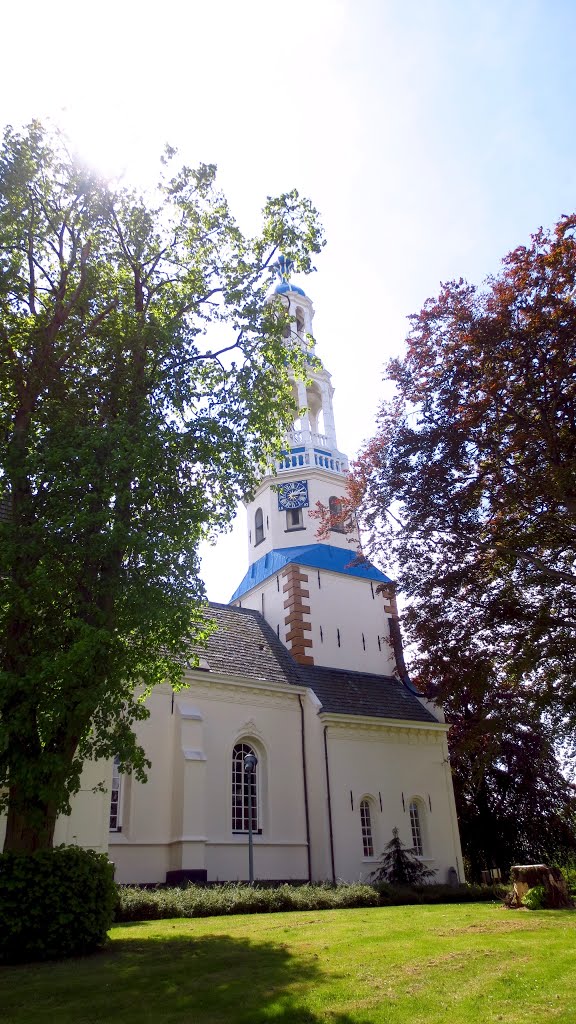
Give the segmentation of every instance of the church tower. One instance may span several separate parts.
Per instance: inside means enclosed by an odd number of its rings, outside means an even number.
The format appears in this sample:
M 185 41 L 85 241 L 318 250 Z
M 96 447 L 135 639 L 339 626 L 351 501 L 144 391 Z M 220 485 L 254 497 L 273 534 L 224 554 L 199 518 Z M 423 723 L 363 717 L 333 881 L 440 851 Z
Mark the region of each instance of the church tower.
M 298 663 L 389 675 L 393 674 L 396 665 L 391 638 L 394 634 L 395 600 L 390 578 L 357 555 L 359 540 L 336 520 L 346 491 L 348 457 L 338 449 L 333 406 L 334 391 L 329 372 L 322 366 L 310 366 L 307 380 L 293 380 L 294 396 L 299 414 L 287 436 L 285 450 L 261 482 L 251 501 L 247 501 L 249 569 L 231 599 L 231 604 L 260 611 Z M 314 306 L 304 291 L 290 280 L 291 262 L 280 256 L 276 266 L 279 279 L 270 296 L 280 296 L 292 321 L 291 330 L 304 345 L 313 333 Z M 334 518 L 328 537 L 318 538 L 318 521 L 309 515 L 319 501 L 329 510 Z

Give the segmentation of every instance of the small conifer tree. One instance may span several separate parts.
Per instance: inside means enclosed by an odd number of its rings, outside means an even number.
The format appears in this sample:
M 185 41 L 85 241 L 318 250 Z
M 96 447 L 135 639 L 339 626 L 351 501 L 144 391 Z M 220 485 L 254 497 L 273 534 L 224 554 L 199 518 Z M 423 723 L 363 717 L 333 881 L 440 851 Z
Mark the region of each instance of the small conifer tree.
M 371 880 L 377 882 L 386 882 L 393 885 L 408 886 L 422 884 L 434 876 L 435 871 L 425 866 L 417 856 L 415 850 L 406 847 L 400 838 L 398 828 L 394 826 L 391 840 L 387 845 L 379 860 L 379 865 L 371 875 Z

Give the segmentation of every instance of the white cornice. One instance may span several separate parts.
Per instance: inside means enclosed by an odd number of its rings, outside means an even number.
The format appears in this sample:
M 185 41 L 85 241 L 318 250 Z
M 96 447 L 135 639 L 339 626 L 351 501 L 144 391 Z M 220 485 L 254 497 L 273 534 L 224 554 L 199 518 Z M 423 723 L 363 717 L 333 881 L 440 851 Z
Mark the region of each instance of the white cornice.
M 264 692 L 268 691 L 276 695 L 291 696 L 296 694 L 305 695 L 309 688 L 303 685 L 287 683 L 276 683 L 271 681 L 251 679 L 242 675 L 231 675 L 214 672 L 204 672 L 196 673 L 190 671 L 184 674 L 186 679 L 190 684 L 206 684 L 207 689 L 217 686 L 233 687 L 239 689 L 243 689 L 249 692 Z
M 361 728 L 409 731 L 416 731 L 420 733 L 445 734 L 449 731 L 449 725 L 440 722 L 432 723 L 425 723 L 412 720 L 395 719 L 376 716 L 366 716 L 343 714 L 332 712 L 319 712 L 318 716 L 323 724 L 346 728 L 354 727 Z

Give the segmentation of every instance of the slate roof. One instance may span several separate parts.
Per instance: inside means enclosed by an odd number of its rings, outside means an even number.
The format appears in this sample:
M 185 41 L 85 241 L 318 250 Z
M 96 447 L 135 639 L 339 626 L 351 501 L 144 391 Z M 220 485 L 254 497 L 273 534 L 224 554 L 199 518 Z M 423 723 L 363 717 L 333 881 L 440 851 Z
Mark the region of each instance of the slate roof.
M 398 678 L 320 666 L 298 666 L 300 682 L 311 688 L 320 701 L 324 712 L 340 714 L 426 722 L 437 722 L 436 718 L 431 714 Z
M 239 676 L 258 681 L 307 686 L 315 693 L 325 712 L 330 713 L 434 723 L 436 719 L 401 681 L 393 677 L 318 666 L 302 666 L 297 664 L 261 614 L 255 610 L 211 603 L 208 607 L 208 614 L 217 622 L 217 629 L 209 639 L 207 649 L 201 652 L 201 657 L 208 664 L 207 677 L 212 673 Z
M 210 603 L 206 615 L 216 621 L 218 629 L 210 636 L 206 650 L 199 652 L 201 660 L 207 662 L 210 671 L 226 675 L 240 675 L 254 680 L 288 684 L 299 683 L 296 663 L 262 615 L 254 610 Z
M 276 549 L 267 553 L 250 566 L 243 579 L 231 598 L 231 602 L 237 599 L 257 585 L 278 572 L 287 564 L 296 563 L 303 566 L 332 571 L 349 576 L 386 583 L 391 582 L 390 578 L 367 560 L 357 561 L 354 551 L 318 542 L 313 544 Z

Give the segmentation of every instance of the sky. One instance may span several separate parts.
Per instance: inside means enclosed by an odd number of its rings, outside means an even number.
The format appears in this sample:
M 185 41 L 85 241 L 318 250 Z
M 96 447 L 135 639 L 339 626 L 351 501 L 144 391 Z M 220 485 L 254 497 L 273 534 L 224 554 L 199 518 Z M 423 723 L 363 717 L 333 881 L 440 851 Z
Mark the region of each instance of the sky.
M 162 4 L 116 0 L 83 5 L 65 0 L 31 1 L 2 10 L 3 50 L 0 72 L 0 125 L 25 123 L 37 116 L 63 127 L 82 156 L 105 174 L 119 174 L 136 183 L 150 180 L 166 141 L 177 147 L 186 163 L 217 163 L 221 185 L 243 230 L 256 231 L 265 197 L 295 188 L 312 199 L 321 214 L 328 244 L 316 261 L 317 273 L 299 281 L 314 302 L 317 352 L 333 376 L 338 447 L 352 457 L 374 430 L 375 413 L 386 391 L 382 378 L 387 359 L 402 354 L 408 316 L 439 291 L 440 282 L 462 277 L 477 284 L 497 270 L 504 254 L 576 207 L 576 4 L 571 0 L 340 0 L 293 0 L 288 4 L 258 0 L 163 0 Z M 210 599 L 227 602 L 247 568 L 246 526 L 241 511 L 233 531 L 203 551 L 202 570 Z

